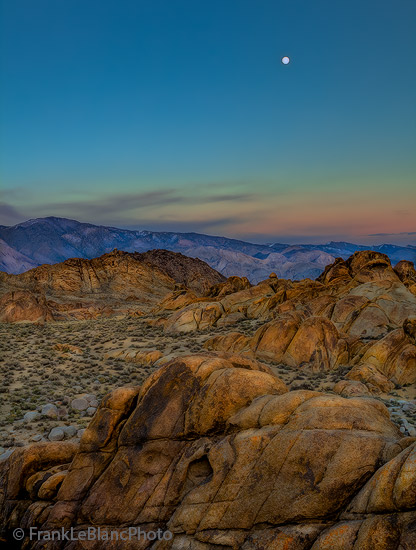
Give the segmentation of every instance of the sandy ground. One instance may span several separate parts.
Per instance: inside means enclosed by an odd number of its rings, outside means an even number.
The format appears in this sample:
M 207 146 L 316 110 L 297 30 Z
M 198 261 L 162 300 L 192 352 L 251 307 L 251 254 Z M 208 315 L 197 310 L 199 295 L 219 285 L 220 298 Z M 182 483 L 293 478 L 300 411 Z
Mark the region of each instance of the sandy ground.
M 164 356 L 190 354 L 205 351 L 202 344 L 214 335 L 236 330 L 251 336 L 263 322 L 246 320 L 232 327 L 224 327 L 183 335 L 166 335 L 161 328 L 149 327 L 146 317 L 49 323 L 43 326 L 31 324 L 0 324 L 0 455 L 6 451 L 33 441 L 47 439 L 53 427 L 72 426 L 79 430 L 85 428 L 90 420 L 92 412 L 79 411 L 71 407 L 72 400 L 87 394 L 98 401 L 112 389 L 125 385 L 140 385 L 158 367 L 144 366 L 121 359 L 106 358 L 107 354 L 123 348 L 131 350 L 159 350 Z M 277 375 L 292 389 L 307 389 L 331 391 L 336 382 L 343 378 L 350 367 L 343 367 L 333 372 L 313 374 L 286 366 L 269 364 Z M 412 427 L 416 427 L 416 387 L 399 387 L 388 395 L 382 394 L 375 397 L 386 404 L 391 411 L 393 420 L 402 428 L 404 419 Z M 48 403 L 54 404 L 59 411 L 59 416 L 52 418 L 43 416 L 31 421 L 23 421 L 23 415 L 29 411 L 39 410 Z M 56 349 L 57 344 L 74 346 L 68 350 Z

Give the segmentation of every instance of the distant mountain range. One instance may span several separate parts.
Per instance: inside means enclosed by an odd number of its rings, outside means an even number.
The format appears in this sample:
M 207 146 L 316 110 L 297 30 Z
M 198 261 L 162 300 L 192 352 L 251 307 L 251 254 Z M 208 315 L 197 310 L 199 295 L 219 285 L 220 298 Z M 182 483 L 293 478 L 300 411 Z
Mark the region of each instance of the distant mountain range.
M 346 258 L 356 251 L 370 249 L 387 254 L 393 264 L 401 260 L 416 261 L 416 247 L 391 245 L 367 246 L 343 242 L 333 242 L 318 245 L 256 244 L 238 240 L 195 233 L 187 233 L 136 231 L 96 225 L 63 218 L 48 217 L 30 220 L 13 226 L 0 226 L 0 270 L 9 273 L 18 274 L 43 264 L 54 264 L 74 257 L 90 259 L 97 257 L 116 249 L 128 252 L 143 252 L 155 249 L 163 249 L 181 253 L 187 256 L 203 260 L 216 270 L 226 276 L 236 275 L 248 277 L 252 284 L 264 279 L 272 272 L 283 278 L 298 279 L 307 277 L 316 278 L 328 264 L 332 263 L 336 257 Z

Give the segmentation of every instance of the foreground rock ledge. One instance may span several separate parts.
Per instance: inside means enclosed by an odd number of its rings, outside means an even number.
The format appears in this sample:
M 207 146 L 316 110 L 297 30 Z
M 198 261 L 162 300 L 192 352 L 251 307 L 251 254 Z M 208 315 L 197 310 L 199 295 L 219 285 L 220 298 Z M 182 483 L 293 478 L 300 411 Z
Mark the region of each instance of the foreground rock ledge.
M 92 525 L 111 530 L 140 525 L 142 530 L 168 529 L 174 534 L 170 541 L 61 541 L 39 542 L 24 540 L 22 547 L 26 549 L 154 549 L 333 550 L 416 549 L 416 444 L 414 439 L 401 437 L 383 404 L 371 398 L 349 398 L 303 390 L 290 392 L 268 367 L 256 361 L 240 357 L 206 354 L 175 359 L 153 374 L 142 387 L 119 388 L 105 398 L 84 434 L 79 446 L 65 442 L 40 444 L 18 449 L 1 467 L 0 504 L 3 536 L 12 548 L 11 532 L 14 528 L 35 526 L 44 530 L 73 526 L 77 530 Z

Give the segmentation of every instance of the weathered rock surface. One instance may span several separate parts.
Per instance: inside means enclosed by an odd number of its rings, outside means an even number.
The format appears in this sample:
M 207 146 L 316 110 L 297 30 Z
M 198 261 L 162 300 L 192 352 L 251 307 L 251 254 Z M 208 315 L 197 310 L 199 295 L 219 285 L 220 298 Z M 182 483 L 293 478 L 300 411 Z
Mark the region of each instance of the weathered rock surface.
M 403 439 L 383 403 L 368 397 L 346 399 L 339 396 L 304 390 L 290 392 L 268 367 L 248 358 L 232 355 L 225 357 L 207 354 L 176 358 L 150 376 L 142 387 L 121 388 L 106 396 L 82 437 L 79 448 L 67 442 L 40 444 L 17 450 L 1 466 L 0 504 L 4 537 L 8 540 L 14 527 L 38 526 L 44 530 L 62 527 L 94 525 L 107 530 L 139 525 L 143 530 L 169 529 L 173 535 L 172 540 L 152 543 L 99 542 L 41 543 L 44 549 L 174 549 L 210 550 L 343 549 L 350 550 L 367 549 L 396 550 L 413 547 L 416 520 L 414 438 Z M 41 548 L 26 539 L 25 549 Z
M 167 312 L 176 310 L 181 309 L 198 300 L 198 296 L 192 291 L 186 289 L 180 288 L 170 293 L 155 307 L 153 311 L 155 312 L 163 311 Z
M 46 529 L 92 525 L 118 530 L 126 526 L 140 526 L 143 530 L 170 529 L 174 538 L 163 542 L 55 543 L 24 542 L 26 550 L 134 549 L 243 550 L 408 550 L 416 547 L 415 428 L 408 422 L 414 415 L 409 402 L 372 396 L 416 383 L 416 302 L 414 265 L 401 261 L 393 269 L 386 255 L 371 251 L 358 252 L 346 260 L 336 259 L 317 280 L 294 281 L 279 279 L 275 274 L 254 286 L 239 276 L 213 281 L 201 265 L 192 273 L 189 261 L 153 251 L 146 256 L 116 252 L 94 260 L 70 260 L 66 266 L 45 266 L 22 275 L 13 294 L 19 306 L 3 297 L 7 320 L 24 319 L 29 310 L 33 320 L 44 322 L 49 311 L 55 317 L 114 314 L 145 315 L 148 326 L 163 327 L 166 333 L 161 338 L 169 342 L 183 334 L 198 345 L 219 352 L 174 358 L 143 344 L 110 349 L 105 358 L 118 358 L 142 366 L 160 366 L 141 387 L 123 387 L 106 396 L 99 405 L 95 395 L 76 394 L 65 402 L 93 418 L 85 431 L 60 426 L 43 434 L 57 440 L 6 452 L 0 461 L 0 516 L 7 545 L 14 527 L 38 526 Z M 292 372 L 302 380 L 312 371 L 311 380 L 330 379 L 331 394 L 310 390 L 304 382 L 291 392 L 267 365 L 259 361 L 273 362 L 283 377 Z M 67 356 L 84 355 L 80 349 L 57 343 L 55 350 Z M 76 435 L 82 439 L 79 445 L 64 440 Z M 9 280 L 0 275 L 0 286 Z M 204 330 L 213 329 L 204 341 Z M 180 265 L 175 279 L 174 264 Z M 108 302 L 109 292 L 116 300 Z
M 244 277 L 231 276 L 224 282 L 218 284 L 211 287 L 206 294 L 207 297 L 212 297 L 221 298 L 227 295 L 247 289 L 252 286 L 248 279 Z
M 37 295 L 27 290 L 13 290 L 15 291 L 5 292 L 0 298 L 0 322 L 17 322 L 26 321 L 42 323 L 46 321 L 50 321 L 54 319 L 51 309 L 49 308 L 43 295 Z
M 269 323 L 260 328 L 254 336 L 250 346 L 259 359 L 266 359 L 296 367 L 301 367 L 307 365 L 310 369 L 315 371 L 336 369 L 338 365 L 348 363 L 348 349 L 347 342 L 341 338 L 334 324 L 328 319 L 324 317 L 310 317 L 303 321 L 302 316 L 295 313 L 282 315 L 275 321 Z
M 399 280 L 398 276 L 393 270 L 388 256 L 382 253 L 370 250 L 356 252 L 346 260 L 337 257 L 333 264 L 327 266 L 323 272 L 316 280 L 325 283 L 337 284 L 341 282 L 352 281 L 358 284 L 371 281 L 382 280 L 388 280 L 395 281 Z
M 183 332 L 190 332 L 196 330 L 203 330 L 214 325 L 221 317 L 224 313 L 224 308 L 220 302 L 198 302 L 198 303 L 187 306 L 171 315 L 168 319 L 165 325 L 165 331 L 174 333 Z
M 341 380 L 334 386 L 333 391 L 344 397 L 363 396 L 370 395 L 370 391 L 366 385 L 358 381 L 350 380 Z
M 116 251 L 91 260 L 75 258 L 53 265 L 43 265 L 18 275 L 10 275 L 0 272 L 0 320 L 8 322 L 21 321 L 45 321 L 72 318 L 80 319 L 136 312 L 135 303 L 140 304 L 140 314 L 144 308 L 148 310 L 174 290 L 177 284 L 185 285 L 191 290 L 203 295 L 211 286 L 226 280 L 223 276 L 200 260 L 186 257 L 181 254 L 162 250 L 151 251 L 141 254 Z
M 164 310 L 167 315 L 156 320 L 168 332 L 179 333 L 231 326 L 243 320 L 259 320 L 264 323 L 250 340 L 234 332 L 212 338 L 204 344 L 207 349 L 219 351 L 232 351 L 265 360 L 314 371 L 329 371 L 345 365 L 351 368 L 350 379 L 364 383 L 371 393 L 389 392 L 397 385 L 413 384 L 416 380 L 416 370 L 414 360 L 416 353 L 415 340 L 416 297 L 411 290 L 415 274 L 412 262 L 399 262 L 393 271 L 387 255 L 372 251 L 362 251 L 354 254 L 347 260 L 337 259 L 315 280 L 290 281 L 272 277 L 256 285 L 239 290 L 246 283 L 243 279 L 232 277 L 212 288 L 205 298 L 187 299 L 186 306 L 178 309 L 171 306 Z
M 394 268 L 394 272 L 395 271 L 399 278 L 412 293 L 416 295 L 416 270 L 413 262 L 405 260 L 401 260 L 403 261 L 398 262 Z
M 378 387 L 383 391 L 387 391 L 397 384 L 414 384 L 416 381 L 416 355 L 415 336 L 416 318 L 412 318 L 406 320 L 401 329 L 394 330 L 386 336 L 369 347 L 360 360 L 358 364 L 349 372 L 348 377 L 355 380 L 367 381 Z
M 220 284 L 227 279 L 217 271 L 211 267 L 206 262 L 194 257 L 189 257 L 180 253 L 167 250 L 162 250 L 158 249 L 140 253 L 135 253 L 134 258 L 139 261 L 143 262 L 151 267 L 156 267 L 162 272 L 166 274 L 170 277 L 178 284 L 182 284 L 187 288 L 199 294 L 205 294 L 214 285 Z
M 205 342 L 204 347 L 209 350 L 220 351 L 232 353 L 241 353 L 244 349 L 244 355 L 254 355 L 249 348 L 250 339 L 246 336 L 238 332 L 230 332 L 224 335 L 216 336 L 210 339 Z

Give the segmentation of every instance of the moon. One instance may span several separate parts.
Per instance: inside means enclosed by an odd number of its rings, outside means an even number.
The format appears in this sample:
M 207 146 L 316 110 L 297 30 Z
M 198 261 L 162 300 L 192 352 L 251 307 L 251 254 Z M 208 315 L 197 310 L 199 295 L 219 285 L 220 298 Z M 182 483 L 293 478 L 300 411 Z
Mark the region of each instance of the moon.
M 290 62 L 290 58 L 286 56 L 284 56 L 283 58 L 282 56 L 281 62 L 285 65 L 289 64 Z

